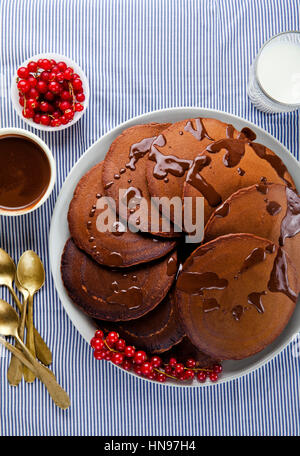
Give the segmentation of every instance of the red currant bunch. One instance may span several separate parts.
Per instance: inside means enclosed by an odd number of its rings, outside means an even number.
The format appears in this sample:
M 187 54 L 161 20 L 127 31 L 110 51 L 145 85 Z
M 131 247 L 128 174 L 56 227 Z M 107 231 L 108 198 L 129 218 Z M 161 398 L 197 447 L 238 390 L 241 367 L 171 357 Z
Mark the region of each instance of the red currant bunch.
M 83 104 L 85 97 L 82 81 L 79 75 L 74 72 L 73 68 L 67 66 L 65 62 L 57 62 L 52 59 L 40 59 L 36 62 L 31 60 L 26 67 L 20 67 L 17 71 L 17 87 L 19 91 L 19 102 L 22 107 L 22 113 L 25 118 L 31 119 L 36 123 L 46 126 L 57 127 L 67 124 L 72 121 L 76 113 L 84 110 Z
M 126 345 L 126 341 L 120 338 L 116 331 L 112 331 L 106 334 L 101 330 L 97 330 L 90 343 L 94 351 L 94 357 L 98 360 L 105 360 L 110 361 L 128 371 L 132 370 L 138 375 L 164 384 L 168 378 L 179 381 L 192 381 L 195 377 L 200 383 L 204 383 L 209 378 L 211 382 L 216 382 L 222 371 L 222 365 L 216 364 L 209 368 L 199 368 L 197 362 L 192 358 L 188 358 L 185 364 L 177 361 L 175 357 L 170 358 L 168 363 L 163 363 L 162 358 L 156 355 L 149 357 L 145 351 L 141 350 L 136 350 L 135 346 Z

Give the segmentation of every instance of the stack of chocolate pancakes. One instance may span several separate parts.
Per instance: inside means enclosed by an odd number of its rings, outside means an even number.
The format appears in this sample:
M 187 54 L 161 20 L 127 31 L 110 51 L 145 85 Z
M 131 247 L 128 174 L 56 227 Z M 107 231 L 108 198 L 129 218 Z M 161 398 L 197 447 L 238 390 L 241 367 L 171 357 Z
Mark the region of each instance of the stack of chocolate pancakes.
M 79 181 L 69 208 L 68 218 L 71 238 L 67 241 L 62 258 L 61 269 L 63 281 L 70 297 L 85 313 L 97 320 L 102 328 L 117 330 L 126 341 L 150 353 L 161 353 L 166 358 L 176 354 L 178 359 L 192 353 L 200 365 L 209 365 L 216 359 L 241 359 L 257 353 L 273 341 L 285 328 L 295 308 L 300 287 L 300 199 L 292 178 L 280 158 L 271 150 L 256 142 L 255 133 L 248 128 L 237 131 L 233 126 L 211 118 L 196 118 L 173 123 L 137 125 L 126 130 L 112 143 L 104 161 L 95 166 Z M 178 233 L 174 216 L 167 199 L 187 197 L 204 199 L 205 234 L 201 244 L 185 244 L 185 233 Z M 195 224 L 198 219 L 195 204 L 182 209 Z M 104 212 L 109 227 L 106 232 L 99 228 Z M 160 207 L 153 205 L 153 197 L 160 198 Z M 117 216 L 109 201 L 116 202 Z M 153 229 L 154 217 L 158 222 Z

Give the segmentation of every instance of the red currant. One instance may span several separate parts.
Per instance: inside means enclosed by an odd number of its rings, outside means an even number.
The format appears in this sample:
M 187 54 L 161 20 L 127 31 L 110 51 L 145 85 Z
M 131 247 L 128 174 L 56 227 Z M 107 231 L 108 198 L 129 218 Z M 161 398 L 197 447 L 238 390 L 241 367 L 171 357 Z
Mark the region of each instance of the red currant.
M 216 382 L 218 379 L 218 374 L 213 372 L 212 371 L 209 375 L 209 377 L 212 382 Z
M 177 362 L 176 358 L 170 358 L 169 363 L 169 364 L 171 367 L 175 367 L 177 363 Z
M 126 346 L 126 343 L 124 339 L 120 339 L 116 342 L 115 346 L 116 350 L 121 351 L 119 352 L 123 352 Z
M 205 371 L 199 371 L 197 375 L 197 378 L 199 382 L 204 383 L 206 381 L 207 375 Z
M 29 76 L 27 80 L 28 80 L 29 83 L 31 88 L 32 88 L 36 87 L 37 83 L 37 79 L 35 77 L 31 76 Z
M 82 83 L 80 79 L 75 79 L 74 81 L 73 79 L 72 86 L 73 84 L 73 89 L 76 91 L 80 90 L 82 87 Z
M 55 94 L 58 94 L 60 90 L 60 88 L 59 83 L 55 81 L 51 81 L 48 86 L 48 89 Z
M 93 354 L 95 358 L 95 359 L 100 360 L 101 360 L 105 359 L 107 351 L 103 349 L 99 349 L 101 350 L 95 350 L 93 353 Z
M 46 95 L 44 96 L 47 101 L 53 101 L 55 96 L 54 95 L 52 92 L 48 91 L 44 94 Z
M 41 93 L 46 93 L 48 90 L 48 86 L 46 82 L 41 80 L 40 79 L 37 83 L 37 87 L 36 85 L 37 90 Z
M 196 364 L 196 361 L 194 359 L 190 358 L 186 361 L 186 367 L 191 368 L 195 368 Z
M 124 350 L 125 356 L 129 358 L 130 358 L 134 357 L 135 353 L 135 347 L 131 346 L 126 346 Z
M 28 95 L 30 98 L 34 98 L 35 99 L 39 97 L 39 93 L 37 89 L 32 87 L 32 89 L 31 87 L 28 93 Z
M 58 72 L 56 75 L 56 79 L 59 83 L 60 82 L 64 81 L 64 73 L 62 72 Z
M 64 79 L 69 80 L 71 80 L 72 79 L 73 71 L 71 68 L 67 68 L 64 72 Z
M 179 375 L 184 372 L 184 365 L 181 363 L 177 363 L 175 366 L 175 372 L 178 376 Z
M 85 99 L 85 95 L 82 93 L 77 93 L 76 98 L 77 101 L 79 102 L 83 102 Z
M 52 119 L 48 118 L 50 117 L 46 115 L 42 115 L 41 118 L 41 124 L 47 126 L 50 124 L 50 120 Z
M 37 113 L 36 113 L 33 118 L 33 121 L 38 124 L 40 124 L 41 120 L 41 114 Z
M 131 369 L 132 365 L 130 361 L 128 360 L 124 360 L 122 364 L 122 368 L 127 371 L 129 371 Z
M 103 340 L 99 338 L 93 337 L 90 343 L 90 345 L 91 345 L 93 349 L 102 349 L 104 346 L 104 342 Z
M 135 365 L 134 368 L 135 373 L 138 375 L 142 375 L 142 373 L 141 366 L 139 365 Z
M 121 353 L 116 352 L 112 354 L 111 360 L 114 364 L 119 365 L 121 365 L 123 363 L 124 359 L 124 355 Z
M 44 101 L 40 103 L 40 110 L 44 112 L 48 112 L 49 110 L 49 106 L 48 102 L 46 102 Z
M 27 67 L 29 71 L 29 72 L 34 73 L 37 71 L 38 67 L 37 63 L 33 61 L 30 61 L 27 65 Z
M 164 373 L 159 373 L 157 376 L 157 380 L 158 382 L 163 383 L 165 382 L 167 377 L 166 376 Z
M 141 366 L 141 370 L 143 375 L 147 376 L 152 373 L 153 369 L 153 367 L 151 363 L 149 362 L 144 362 Z
M 213 367 L 213 372 L 219 374 L 221 373 L 223 369 L 221 365 L 219 364 L 215 364 Z
M 52 119 L 50 123 L 50 126 L 55 127 L 57 127 L 61 125 L 61 123 L 59 119 Z
M 75 111 L 77 112 L 81 112 L 84 108 L 84 106 L 83 105 L 79 103 L 75 103 Z
M 33 109 L 31 110 L 36 110 L 38 108 L 39 104 L 37 100 L 35 99 L 30 98 L 29 100 L 28 98 L 27 104 L 28 108 Z
M 19 90 L 23 93 L 25 93 L 29 91 L 30 89 L 30 85 L 28 81 L 23 79 L 22 79 L 18 82 L 17 86 Z
M 24 67 L 20 67 L 17 71 L 17 73 L 18 77 L 19 77 L 23 79 L 27 79 L 29 76 L 29 72 L 28 68 Z
M 24 106 L 25 102 L 25 100 L 24 96 L 20 96 L 19 98 L 19 102 L 21 106 Z
M 145 362 L 147 358 L 147 356 L 145 352 L 143 351 L 137 351 L 134 356 L 134 362 L 137 364 L 141 364 Z
M 106 338 L 106 339 L 109 345 L 113 345 L 117 342 L 119 338 L 119 334 L 116 332 L 114 331 L 110 331 Z
M 50 70 L 52 68 L 52 64 L 51 64 L 50 60 L 46 59 L 42 59 L 42 61 L 40 65 L 41 68 L 45 70 Z
M 28 108 L 24 108 L 22 112 L 24 117 L 27 118 L 32 118 L 34 115 L 34 111 L 32 109 Z
M 104 336 L 104 334 L 102 330 L 97 330 L 95 333 L 95 337 L 97 338 L 101 338 L 101 340 Z
M 106 361 L 110 361 L 112 356 L 112 352 L 108 350 L 107 350 L 105 355 L 105 359 Z
M 63 101 L 59 104 L 61 105 L 59 106 L 62 111 L 64 111 L 70 108 L 71 108 L 71 104 L 67 101 Z
M 61 94 L 61 98 L 63 101 L 67 101 L 71 99 L 72 98 L 70 93 L 68 92 L 70 91 L 64 90 L 63 90 Z
M 186 371 L 185 369 L 184 375 L 186 380 L 192 380 L 194 378 L 195 374 L 193 370 L 189 369 L 187 369 Z
M 67 109 L 66 111 L 65 109 L 64 115 L 65 115 L 67 119 L 72 120 L 74 116 L 74 111 L 73 113 L 72 109 Z
M 40 75 L 40 79 L 43 81 L 48 82 L 50 78 L 50 73 L 47 71 L 43 71 Z
M 61 123 L 64 125 L 66 125 L 69 121 L 63 114 L 60 118 Z
M 62 72 L 66 70 L 67 68 L 67 66 L 65 62 L 58 62 L 57 65 L 60 71 L 62 71 Z
M 154 368 L 159 368 L 161 366 L 162 362 L 161 358 L 157 356 L 153 356 L 151 359 L 151 364 L 152 364 Z

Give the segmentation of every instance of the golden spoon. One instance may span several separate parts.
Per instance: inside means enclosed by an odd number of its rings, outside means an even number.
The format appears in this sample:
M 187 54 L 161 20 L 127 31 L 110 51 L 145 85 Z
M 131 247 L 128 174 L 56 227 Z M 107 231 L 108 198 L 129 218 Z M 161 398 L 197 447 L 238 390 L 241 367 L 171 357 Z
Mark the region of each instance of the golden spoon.
M 26 345 L 34 358 L 36 358 L 36 353 L 33 329 L 33 295 L 44 285 L 45 279 L 45 272 L 40 259 L 35 252 L 29 250 L 24 252 L 19 261 L 17 271 L 17 278 L 20 285 L 28 291 L 28 312 Z M 33 373 L 26 368 L 24 368 L 24 377 L 26 382 L 30 383 L 34 381 L 35 377 Z
M 6 286 L 10 291 L 12 295 L 20 313 L 22 313 L 23 306 L 20 302 L 14 290 L 12 285 L 14 280 L 16 281 L 16 284 L 21 292 L 23 293 L 24 299 L 28 298 L 28 291 L 24 289 L 20 289 L 19 286 L 16 275 L 16 268 L 13 260 L 4 250 L 0 248 L 0 286 Z M 34 327 L 34 335 L 37 354 L 38 359 L 45 365 L 50 365 L 52 362 L 52 356 L 51 352 L 40 335 Z
M 64 409 L 68 408 L 70 405 L 70 400 L 68 395 L 57 382 L 54 376 L 42 365 L 37 361 L 21 340 L 18 334 L 19 317 L 13 307 L 5 301 L 0 299 L 0 334 L 7 336 L 14 336 L 22 348 L 24 354 L 34 368 L 33 376 L 37 375 L 44 384 L 56 405 Z M 2 343 L 1 337 L 0 342 Z

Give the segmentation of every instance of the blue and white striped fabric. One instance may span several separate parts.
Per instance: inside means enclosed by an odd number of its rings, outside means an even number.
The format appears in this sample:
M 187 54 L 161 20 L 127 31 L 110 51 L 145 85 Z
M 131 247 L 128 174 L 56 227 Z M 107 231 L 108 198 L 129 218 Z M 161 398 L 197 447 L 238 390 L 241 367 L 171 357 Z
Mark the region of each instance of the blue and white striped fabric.
M 257 111 L 246 97 L 246 85 L 249 66 L 263 42 L 276 33 L 300 29 L 300 5 L 298 0 L 0 0 L 0 127 L 13 126 L 28 128 L 17 116 L 12 107 L 9 96 L 11 78 L 18 64 L 34 54 L 51 51 L 66 55 L 77 61 L 87 74 L 91 90 L 90 105 L 82 120 L 71 128 L 58 133 L 38 133 L 51 148 L 56 159 L 58 175 L 56 187 L 47 204 L 32 214 L 18 218 L 0 218 L 0 244 L 17 260 L 24 249 L 33 249 L 42 257 L 47 271 L 47 284 L 36 298 L 35 324 L 53 351 L 55 371 L 60 382 L 71 395 L 72 405 L 69 411 L 60 411 L 54 406 L 44 388 L 37 381 L 32 385 L 21 384 L 17 389 L 9 387 L 6 378 L 8 358 L 0 351 L 0 435 L 300 435 L 300 363 L 292 344 L 271 362 L 252 374 L 230 383 L 195 389 L 179 389 L 149 383 L 132 377 L 109 364 L 96 362 L 89 347 L 69 320 L 57 296 L 51 277 L 48 254 L 48 238 L 51 216 L 59 190 L 74 163 L 95 140 L 116 125 L 132 117 L 152 110 L 176 106 L 200 106 L 219 109 L 244 117 L 263 127 L 281 141 L 299 159 L 299 112 L 280 115 L 266 115 Z M 0 295 L 10 299 L 4 289 Z

